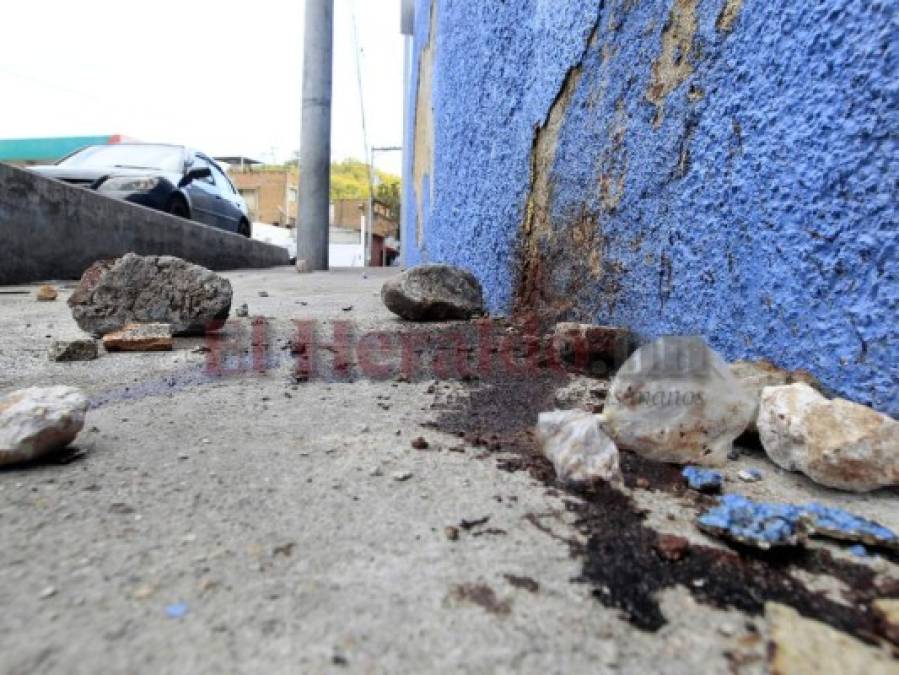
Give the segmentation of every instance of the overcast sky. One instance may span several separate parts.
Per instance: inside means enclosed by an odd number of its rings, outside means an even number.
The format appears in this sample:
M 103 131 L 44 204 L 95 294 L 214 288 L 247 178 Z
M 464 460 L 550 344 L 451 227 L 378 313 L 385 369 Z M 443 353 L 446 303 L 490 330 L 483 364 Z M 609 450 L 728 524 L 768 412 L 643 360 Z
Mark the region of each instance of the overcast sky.
M 188 144 L 214 155 L 244 155 L 268 161 L 289 159 L 299 145 L 304 0 L 253 0 L 246 2 L 163 0 L 140 4 L 115 0 L 32 0 L 3 3 L 3 36 L 0 40 L 0 138 L 83 135 L 124 134 L 141 140 Z M 364 157 L 354 51 L 351 7 L 356 7 L 370 143 L 376 146 L 399 145 L 402 140 L 403 39 L 399 32 L 399 0 L 335 0 L 334 116 L 332 146 L 333 158 Z M 381 155 L 378 166 L 399 173 L 400 156 Z

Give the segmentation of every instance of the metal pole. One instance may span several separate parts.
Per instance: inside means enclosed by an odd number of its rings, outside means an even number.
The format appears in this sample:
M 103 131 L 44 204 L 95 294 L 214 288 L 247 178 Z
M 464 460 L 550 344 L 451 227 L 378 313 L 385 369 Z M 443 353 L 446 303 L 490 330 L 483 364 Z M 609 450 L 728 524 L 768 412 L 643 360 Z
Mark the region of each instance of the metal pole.
M 372 265 L 373 245 L 373 233 L 375 221 L 374 214 L 374 157 L 375 151 L 373 147 L 370 151 L 369 164 L 369 190 L 368 211 L 369 223 L 367 231 L 367 244 L 366 249 L 367 251 L 366 266 Z
M 300 176 L 297 233 L 297 270 L 302 271 L 328 270 L 331 131 L 332 75 L 333 67 L 333 0 L 306 0 L 301 143 L 300 152 Z
M 410 123 L 408 111 L 411 94 L 410 90 L 411 86 L 412 47 L 411 24 L 408 33 L 404 35 L 404 52 L 403 103 L 403 130 L 405 140 Z M 400 257 L 400 267 L 406 267 L 407 246 L 404 229 L 406 224 L 405 217 L 408 208 L 401 208 L 400 215 L 399 235 Z M 404 150 L 402 162 L 403 172 L 405 174 L 406 158 Z M 406 190 L 406 194 L 414 194 L 413 190 Z M 414 14 L 414 9 L 410 7 L 409 12 Z M 406 196 L 401 194 L 401 201 Z M 409 22 L 413 21 L 410 16 Z

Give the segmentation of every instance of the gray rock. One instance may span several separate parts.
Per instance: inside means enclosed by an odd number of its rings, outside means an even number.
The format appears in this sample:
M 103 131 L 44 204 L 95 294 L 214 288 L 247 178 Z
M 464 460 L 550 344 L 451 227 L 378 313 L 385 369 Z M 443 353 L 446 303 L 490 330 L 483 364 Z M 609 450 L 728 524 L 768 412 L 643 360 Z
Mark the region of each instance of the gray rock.
M 385 282 L 381 291 L 381 299 L 390 311 L 409 321 L 465 320 L 484 313 L 482 290 L 477 278 L 466 270 L 448 265 L 434 264 L 415 267 Z
M 83 428 L 85 416 L 89 406 L 86 396 L 77 388 L 61 386 L 43 388 L 36 387 L 15 391 L 0 399 L 0 466 L 35 460 L 69 444 Z
M 74 339 L 72 340 L 54 340 L 51 344 L 48 352 L 49 360 L 57 362 L 64 362 L 87 361 L 98 359 L 98 349 L 97 342 L 92 339 Z
M 229 314 L 232 296 L 231 282 L 205 268 L 170 256 L 142 256 L 128 254 L 118 260 L 98 261 L 85 272 L 78 287 L 68 301 L 74 319 L 83 330 L 97 337 L 116 331 L 131 323 L 166 323 L 172 325 L 175 334 L 200 334 L 220 327 Z

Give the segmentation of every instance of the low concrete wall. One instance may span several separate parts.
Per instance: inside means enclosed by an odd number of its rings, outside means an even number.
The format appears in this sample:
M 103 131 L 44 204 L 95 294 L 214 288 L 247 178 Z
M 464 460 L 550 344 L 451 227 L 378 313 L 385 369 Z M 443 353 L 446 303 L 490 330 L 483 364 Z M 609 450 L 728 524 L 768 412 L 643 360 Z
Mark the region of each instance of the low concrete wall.
M 216 270 L 271 267 L 288 264 L 288 253 L 284 249 L 126 202 L 110 199 L 87 189 L 75 187 L 0 163 L 0 285 L 50 279 L 77 279 L 88 266 L 98 259 L 119 256 L 129 252 L 145 255 L 173 255 Z

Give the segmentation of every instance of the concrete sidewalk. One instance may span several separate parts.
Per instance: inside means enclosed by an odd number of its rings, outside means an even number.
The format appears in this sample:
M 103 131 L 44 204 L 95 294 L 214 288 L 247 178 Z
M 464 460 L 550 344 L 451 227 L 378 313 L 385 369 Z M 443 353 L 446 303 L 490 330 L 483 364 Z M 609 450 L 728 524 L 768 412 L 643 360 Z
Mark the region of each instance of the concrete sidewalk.
M 358 331 L 398 332 L 404 326 L 380 304 L 379 287 L 391 270 L 343 270 L 305 276 L 285 268 L 227 273 L 235 288 L 234 308 L 247 302 L 251 316 L 269 317 L 268 328 L 254 347 L 267 357 L 267 369 L 210 377 L 202 338 L 178 339 L 174 353 L 104 354 L 94 363 L 49 363 L 45 352 L 52 339 L 79 334 L 65 304 L 70 289 L 51 304 L 1 289 L 0 393 L 30 385 L 68 384 L 83 387 L 96 401 L 71 461 L 0 471 L 0 673 L 260 673 L 335 672 L 732 673 L 737 653 L 740 673 L 765 672 L 763 619 L 704 603 L 680 584 L 659 592 L 660 607 L 669 622 L 656 632 L 640 630 L 594 596 L 604 590 L 579 581 L 585 564 L 578 552 L 589 536 L 569 505 L 579 499 L 524 472 L 500 471 L 496 461 L 510 458 L 501 447 L 489 452 L 449 433 L 439 418 L 476 395 L 481 383 L 322 378 L 297 383 L 288 347 L 294 320 L 351 321 Z M 764 469 L 764 482 L 740 487 L 749 496 L 798 499 L 822 498 L 899 528 L 897 503 L 882 494 L 855 496 L 821 490 L 800 476 L 783 474 L 757 455 L 748 455 L 728 469 L 728 476 L 749 465 Z M 724 547 L 694 529 L 695 503 L 683 495 L 648 488 L 632 495 L 651 526 L 715 549 Z M 808 586 L 839 596 L 841 585 L 830 576 L 805 573 Z M 237 341 L 243 333 L 247 364 L 255 352 L 248 319 L 225 332 Z M 880 559 L 861 563 L 896 577 L 898 567 Z M 431 445 L 426 451 L 411 447 L 419 435 Z M 833 548 L 835 558 L 849 560 L 847 552 Z

